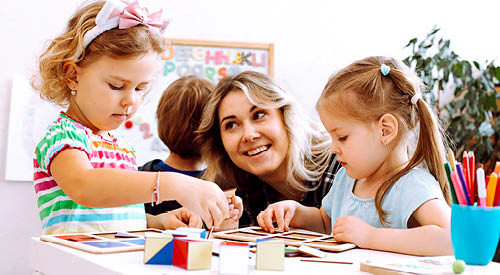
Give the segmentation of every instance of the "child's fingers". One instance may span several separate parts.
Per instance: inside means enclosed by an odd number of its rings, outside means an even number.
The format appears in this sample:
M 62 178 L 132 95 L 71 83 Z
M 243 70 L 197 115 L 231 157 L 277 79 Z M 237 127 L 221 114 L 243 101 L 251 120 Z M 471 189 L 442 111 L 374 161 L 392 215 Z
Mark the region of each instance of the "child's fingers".
M 260 214 L 262 214 L 263 222 L 265 226 L 266 229 L 265 230 L 271 233 L 274 233 L 275 229 L 274 230 L 273 220 L 274 210 L 272 209 L 267 209 Z
M 170 220 L 168 225 L 165 226 L 166 229 L 167 227 L 167 226 L 171 228 L 186 227 L 187 227 L 187 224 L 186 224 L 182 221 L 181 220 L 176 218 L 177 219 L 174 219 Z
M 229 204 L 227 203 L 227 199 L 222 191 L 218 192 L 220 193 L 217 202 L 216 200 L 216 205 L 219 209 L 222 216 L 221 223 L 224 218 L 228 217 L 230 209 L 229 208 Z
M 239 214 L 240 214 L 239 210 L 235 209 L 232 210 L 230 216 L 231 214 L 230 218 L 234 220 L 238 220 L 239 218 Z
M 335 241 L 340 242 L 347 242 L 348 240 L 346 239 L 346 235 L 343 233 L 336 233 L 338 234 L 333 234 L 334 236 Z
M 206 226 L 208 228 L 214 227 L 213 226 L 213 220 L 211 215 L 209 211 L 204 211 L 204 213 L 200 213 L 202 214 L 200 216 L 203 222 Z
M 268 231 L 268 230 L 265 223 L 264 222 L 263 215 L 263 211 L 262 211 L 258 214 L 257 219 L 258 224 L 263 230 Z
M 237 209 L 239 214 L 238 218 L 240 218 L 243 213 L 243 205 L 242 200 L 241 198 L 237 196 L 233 196 L 232 199 L 232 203 L 235 207 L 235 209 Z
M 213 219 L 213 226 L 216 228 L 220 227 L 223 221 L 228 215 L 228 207 L 224 200 L 224 203 L 217 202 L 211 209 L 210 212 Z
M 340 234 L 344 232 L 345 231 L 344 229 L 344 225 L 342 223 L 336 222 L 334 225 L 332 232 L 332 235 L 337 236 L 335 235 Z
M 192 215 L 189 220 L 189 221 L 188 227 L 198 228 L 202 228 L 203 223 L 200 217 L 196 215 Z

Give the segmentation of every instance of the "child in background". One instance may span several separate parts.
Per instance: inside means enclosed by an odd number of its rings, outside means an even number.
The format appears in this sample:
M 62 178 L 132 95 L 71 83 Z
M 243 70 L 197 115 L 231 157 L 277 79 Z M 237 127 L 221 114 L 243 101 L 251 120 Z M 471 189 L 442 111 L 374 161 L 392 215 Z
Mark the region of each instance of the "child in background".
M 279 202 L 268 207 L 258 218 L 259 224 L 268 231 L 274 231 L 272 221 L 277 221 L 279 230 L 286 229 L 290 226 L 333 234 L 337 241 L 355 243 L 358 247 L 417 255 L 451 255 L 449 191 L 443 166 L 445 151 L 440 126 L 432 110 L 421 97 L 421 81 L 406 65 L 391 58 L 379 57 L 370 57 L 351 64 L 329 80 L 317 104 L 317 108 L 322 122 L 332 138 L 332 151 L 342 165 L 329 192 L 323 200 L 321 208 L 305 207 L 293 201 Z M 415 143 L 412 137 L 419 128 L 417 146 L 412 156 L 410 146 Z M 417 167 L 423 164 L 429 171 Z
M 174 199 L 201 217 L 207 226 L 219 226 L 229 214 L 229 207 L 224 194 L 216 184 L 178 173 L 159 173 L 137 171 L 134 151 L 122 136 L 109 132 L 116 129 L 136 112 L 157 72 L 159 56 L 165 49 L 162 33 L 168 22 L 161 19 L 161 11 L 149 15 L 135 2 L 128 5 L 120 1 L 112 0 L 105 2 L 93 2 L 81 8 L 70 20 L 64 33 L 52 41 L 40 58 L 39 65 L 40 81 L 33 80 L 33 86 L 39 90 L 42 98 L 68 107 L 49 127 L 45 135 L 36 147 L 34 163 L 34 183 L 44 234 L 145 229 L 147 225 L 158 224 L 159 217 L 149 215 L 146 217 L 143 203 Z
M 195 132 L 200 123 L 201 115 L 210 95 L 214 88 L 214 84 L 208 80 L 191 75 L 182 77 L 176 80 L 167 87 L 163 93 L 158 104 L 156 115 L 158 123 L 158 133 L 160 138 L 169 149 L 170 153 L 166 160 L 155 159 L 143 165 L 139 170 L 144 171 L 165 171 L 181 173 L 190 176 L 200 178 L 204 171 L 204 164 L 200 151 L 200 145 L 195 140 Z M 165 216 L 171 220 L 164 222 L 171 229 L 183 226 L 202 227 L 201 220 L 192 216 L 186 216 L 182 207 L 176 200 L 162 202 L 157 205 L 145 204 L 146 213 L 157 215 L 165 213 L 179 213 L 175 216 Z M 220 230 L 225 230 L 237 228 L 237 222 L 242 212 L 241 198 L 233 197 L 229 202 L 231 214 L 230 218 L 225 220 Z M 238 210 L 233 206 L 239 206 Z

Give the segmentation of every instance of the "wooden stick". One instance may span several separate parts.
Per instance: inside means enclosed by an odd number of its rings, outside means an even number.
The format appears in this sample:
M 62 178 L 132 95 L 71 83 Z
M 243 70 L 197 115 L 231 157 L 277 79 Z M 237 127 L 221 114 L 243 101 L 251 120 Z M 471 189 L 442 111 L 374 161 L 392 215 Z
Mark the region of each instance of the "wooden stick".
M 208 233 L 206 239 L 209 239 L 213 231 L 214 227 L 211 227 L 211 228 Z
M 315 258 L 317 259 L 312 259 L 302 258 L 301 261 L 310 262 L 319 262 L 328 263 L 345 264 L 354 264 L 351 262 L 336 261 L 325 259 L 321 259 Z

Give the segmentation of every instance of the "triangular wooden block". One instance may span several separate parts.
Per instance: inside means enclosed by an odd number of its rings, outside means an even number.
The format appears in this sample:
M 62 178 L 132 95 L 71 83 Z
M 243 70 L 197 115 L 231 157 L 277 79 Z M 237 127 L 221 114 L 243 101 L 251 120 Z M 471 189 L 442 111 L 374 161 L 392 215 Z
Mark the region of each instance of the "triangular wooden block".
M 144 262 L 146 264 L 156 264 L 171 265 L 173 256 L 173 237 L 171 234 L 157 233 L 146 232 L 145 237 Z

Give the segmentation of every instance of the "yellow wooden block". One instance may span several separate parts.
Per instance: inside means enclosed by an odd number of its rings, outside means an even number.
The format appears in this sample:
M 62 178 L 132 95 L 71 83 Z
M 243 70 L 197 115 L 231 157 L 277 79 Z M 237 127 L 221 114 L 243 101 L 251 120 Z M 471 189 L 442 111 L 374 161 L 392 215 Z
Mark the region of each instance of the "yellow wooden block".
M 284 262 L 285 244 L 283 240 L 263 239 L 265 240 L 258 240 L 256 247 L 256 269 L 261 270 L 284 270 Z
M 212 242 L 208 241 L 194 241 L 189 243 L 189 249 L 187 263 L 187 269 L 190 270 L 206 269 L 210 269 L 211 265 L 212 247 Z

